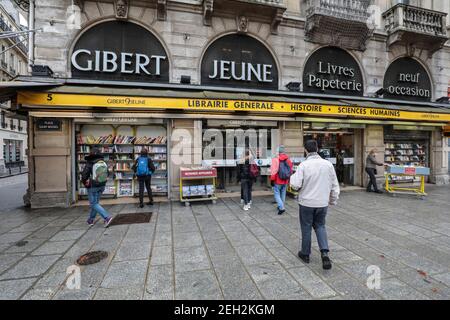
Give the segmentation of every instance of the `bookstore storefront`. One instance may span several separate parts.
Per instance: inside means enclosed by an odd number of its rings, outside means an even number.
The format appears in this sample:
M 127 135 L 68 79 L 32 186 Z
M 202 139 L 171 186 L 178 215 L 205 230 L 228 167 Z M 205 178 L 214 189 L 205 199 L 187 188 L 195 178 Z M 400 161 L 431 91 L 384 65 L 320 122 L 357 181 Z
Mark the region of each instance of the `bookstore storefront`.
M 215 166 L 218 173 L 216 188 L 227 191 L 239 191 L 236 164 L 247 146 L 258 161 L 262 176 L 256 187 L 267 187 L 271 159 L 280 143 L 285 145 L 287 152 L 297 165 L 304 157 L 304 141 L 311 138 L 318 140 L 322 156 L 334 164 L 341 183 L 347 185 L 364 185 L 364 158 L 371 148 L 377 148 L 386 162 L 432 166 L 439 166 L 432 153 L 443 124 L 450 123 L 450 110 L 413 106 L 417 98 L 426 99 L 430 89 L 420 66 L 402 72 L 404 60 L 386 72 L 384 89 L 387 95 L 413 96 L 411 105 L 388 105 L 378 101 L 359 100 L 364 94 L 364 75 L 358 62 L 351 54 L 337 47 L 322 47 L 313 52 L 306 61 L 303 71 L 303 91 L 310 96 L 279 91 L 280 71 L 276 58 L 266 46 L 251 36 L 240 34 L 226 34 L 212 41 L 203 54 L 199 72 L 201 86 L 168 84 L 171 77 L 169 53 L 157 36 L 137 24 L 120 21 L 101 22 L 83 32 L 75 42 L 70 54 L 72 79 L 48 89 L 20 90 L 17 96 L 18 107 L 29 113 L 30 155 L 30 201 L 33 207 L 66 206 L 86 198 L 86 190 L 80 182 L 80 172 L 85 164 L 85 156 L 95 147 L 101 150 L 113 174 L 107 185 L 105 197 L 126 201 L 136 196 L 137 185 L 130 167 L 143 147 L 148 148 L 157 168 L 152 181 L 153 193 L 164 198 L 177 199 L 180 179 L 180 167 Z M 348 98 L 315 99 L 314 94 L 329 94 Z M 211 153 L 206 150 L 216 138 L 223 143 Z M 410 140 L 411 126 L 416 126 L 415 141 Z M 230 131 L 234 136 L 229 144 L 226 138 Z
M 214 92 L 214 99 L 194 91 L 165 92 L 149 90 L 146 96 L 127 96 L 126 92 L 136 93 L 131 89 L 112 88 L 109 95 L 104 94 L 80 93 L 89 89 L 64 86 L 44 92 L 20 92 L 18 98 L 19 104 L 29 109 L 34 125 L 30 148 L 36 189 L 40 188 L 39 196 L 61 194 L 66 204 L 83 199 L 85 192 L 80 184 L 78 175 L 84 164 L 84 157 L 93 146 L 101 148 L 115 176 L 109 183 L 107 193 L 117 199 L 135 196 L 136 189 L 131 170 L 131 164 L 143 146 L 147 147 L 158 164 L 158 170 L 153 182 L 155 193 L 176 200 L 180 167 L 208 165 L 214 165 L 220 172 L 217 188 L 222 184 L 225 189 L 236 191 L 235 161 L 242 152 L 236 145 L 225 146 L 224 155 L 230 148 L 232 165 L 227 165 L 225 155 L 220 159 L 209 159 L 205 157 L 205 149 L 212 136 L 205 136 L 208 129 L 226 139 L 227 130 L 239 130 L 256 133 L 257 140 L 255 154 L 260 155 L 258 148 L 265 145 L 272 152 L 260 156 L 262 168 L 268 168 L 273 149 L 280 144 L 284 144 L 292 158 L 303 158 L 303 139 L 313 138 L 318 139 L 323 156 L 334 163 L 341 183 L 361 185 L 364 150 L 386 143 L 385 153 L 389 151 L 389 143 L 394 145 L 396 152 L 405 152 L 394 156 L 394 163 L 408 157 L 408 163 L 433 166 L 432 155 L 428 154 L 436 142 L 432 137 L 441 133 L 442 123 L 450 123 L 450 112 L 395 110 L 371 107 L 353 107 L 340 105 L 304 103 L 306 98 L 295 99 L 282 97 L 249 96 L 247 100 L 230 100 L 228 93 Z M 131 107 L 119 102 L 113 93 L 122 95 L 120 99 L 140 100 Z M 45 119 L 51 130 L 36 125 L 38 119 Z M 416 130 L 400 124 L 404 121 L 417 122 Z M 54 167 L 62 174 L 54 175 Z M 78 93 L 66 93 L 76 89 Z M 182 164 L 179 159 L 187 159 Z M 414 132 L 415 141 L 411 139 Z M 377 138 L 371 142 L 370 137 Z

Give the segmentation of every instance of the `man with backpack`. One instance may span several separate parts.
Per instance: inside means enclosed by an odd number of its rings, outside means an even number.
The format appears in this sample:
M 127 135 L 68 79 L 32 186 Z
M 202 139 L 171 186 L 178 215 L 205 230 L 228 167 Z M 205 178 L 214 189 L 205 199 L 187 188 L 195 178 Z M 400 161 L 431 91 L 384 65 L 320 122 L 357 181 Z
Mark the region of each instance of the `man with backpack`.
M 92 148 L 88 156 L 84 157 L 87 162 L 81 174 L 82 182 L 88 191 L 88 197 L 91 209 L 89 218 L 87 222 L 89 226 L 93 226 L 95 221 L 96 214 L 98 213 L 105 220 L 105 227 L 108 227 L 112 220 L 112 219 L 108 213 L 99 203 L 101 196 L 104 191 L 108 176 L 108 167 L 102 156 L 97 148 Z
M 313 140 L 309 140 L 305 144 L 307 156 L 306 160 L 301 163 L 295 173 L 290 180 L 290 185 L 296 190 L 300 189 L 298 198 L 300 223 L 302 238 L 301 249 L 298 253 L 299 258 L 305 263 L 309 263 L 311 251 L 311 238 L 312 228 L 314 228 L 321 254 L 323 269 L 331 269 L 332 265 L 328 254 L 329 250 L 325 222 L 327 211 L 329 205 L 336 205 L 339 196 L 340 190 L 335 170 L 332 163 L 320 157 L 318 153 L 318 148 L 317 141 Z
M 244 201 L 243 211 L 247 211 L 251 208 L 252 194 L 252 186 L 259 174 L 259 168 L 256 163 L 252 161 L 249 150 L 246 150 L 244 159 L 238 165 L 238 170 L 237 179 L 241 184 L 241 196 Z
M 284 206 L 286 196 L 287 186 L 289 182 L 290 176 L 292 175 L 293 165 L 287 154 L 285 154 L 285 147 L 282 145 L 280 145 L 277 150 L 278 152 L 277 156 L 272 159 L 271 168 L 270 166 L 271 177 L 270 177 L 273 188 L 275 200 L 277 202 L 278 212 L 279 216 L 285 212 L 285 204 Z
M 135 164 L 133 165 L 133 169 L 138 179 L 139 185 L 139 194 L 140 208 L 144 207 L 143 201 L 144 195 L 144 185 L 147 191 L 149 199 L 149 205 L 153 205 L 153 199 L 151 187 L 151 177 L 154 171 L 155 171 L 155 167 L 152 160 L 148 155 L 148 151 L 146 148 L 142 148 L 140 156 L 136 160 Z

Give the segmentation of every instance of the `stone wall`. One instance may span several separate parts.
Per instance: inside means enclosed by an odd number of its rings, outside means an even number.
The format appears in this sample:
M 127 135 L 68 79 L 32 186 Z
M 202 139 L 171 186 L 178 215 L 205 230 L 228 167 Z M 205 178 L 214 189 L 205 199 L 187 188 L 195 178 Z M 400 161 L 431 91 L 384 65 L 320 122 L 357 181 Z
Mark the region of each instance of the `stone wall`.
M 142 1 L 131 1 L 129 12 L 129 20 L 141 24 L 150 30 L 161 40 L 169 56 L 171 67 L 170 82 L 178 84 L 182 75 L 191 76 L 192 84 L 200 84 L 200 65 L 202 56 L 209 44 L 220 36 L 238 31 L 235 17 L 213 15 L 211 26 L 204 26 L 200 2 L 196 5 L 182 4 L 172 0 L 168 6 L 167 19 L 163 21 L 157 19 L 156 9 L 149 7 L 151 2 L 145 8 Z M 59 77 L 70 77 L 70 71 L 68 58 L 73 44 L 83 29 L 105 20 L 115 19 L 114 5 L 112 1 L 84 1 L 81 17 L 81 30 L 69 29 L 66 24 L 66 12 L 72 0 L 43 0 L 36 3 L 36 28 L 42 28 L 44 32 L 36 33 L 35 64 L 48 64 Z M 279 89 L 286 90 L 286 84 L 292 81 L 300 81 L 305 60 L 319 45 L 304 41 L 304 21 L 297 16 L 303 10 L 297 5 L 288 0 L 288 9 L 276 35 L 270 32 L 270 22 L 263 19 L 249 18 L 248 34 L 263 42 L 274 55 L 277 62 L 280 76 Z M 376 36 L 368 41 L 365 52 L 355 51 L 351 52 L 361 66 L 364 76 L 366 96 L 373 93 L 382 85 L 384 73 L 390 63 L 397 58 L 406 55 L 406 49 L 400 46 L 386 50 L 386 39 L 381 30 L 377 30 Z M 433 98 L 438 98 L 447 94 L 448 76 L 450 69 L 450 46 L 438 51 L 431 59 L 425 50 L 415 50 L 413 56 L 427 66 L 433 80 L 434 90 Z

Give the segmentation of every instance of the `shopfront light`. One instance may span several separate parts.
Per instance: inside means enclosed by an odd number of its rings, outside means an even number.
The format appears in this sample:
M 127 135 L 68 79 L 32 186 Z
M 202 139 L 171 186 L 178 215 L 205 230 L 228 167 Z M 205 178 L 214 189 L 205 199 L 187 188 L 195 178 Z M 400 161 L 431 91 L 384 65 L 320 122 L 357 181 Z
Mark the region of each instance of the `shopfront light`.
M 183 84 L 190 84 L 191 82 L 191 78 L 190 76 L 182 75 L 180 79 L 180 83 Z
M 450 103 L 450 97 L 444 96 L 435 100 L 437 101 L 435 102 L 442 103 L 448 103 L 446 104 Z
M 382 97 L 384 95 L 385 91 L 385 89 L 383 88 L 381 88 L 375 92 L 376 97 Z
M 300 91 L 300 86 L 301 82 L 289 82 L 286 86 L 289 91 Z

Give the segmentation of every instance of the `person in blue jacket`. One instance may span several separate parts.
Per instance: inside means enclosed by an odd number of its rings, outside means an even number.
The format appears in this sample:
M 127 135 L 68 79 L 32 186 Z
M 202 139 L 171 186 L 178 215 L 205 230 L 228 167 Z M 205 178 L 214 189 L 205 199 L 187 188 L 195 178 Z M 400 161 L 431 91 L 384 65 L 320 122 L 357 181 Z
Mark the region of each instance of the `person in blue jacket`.
M 155 169 L 154 164 L 152 160 L 148 155 L 148 151 L 145 147 L 141 151 L 140 156 L 136 160 L 135 164 L 133 165 L 133 169 L 138 179 L 139 185 L 139 194 L 140 208 L 144 207 L 143 201 L 144 195 L 144 185 L 147 191 L 149 199 L 149 205 L 153 205 L 153 199 L 151 187 L 151 177 Z

